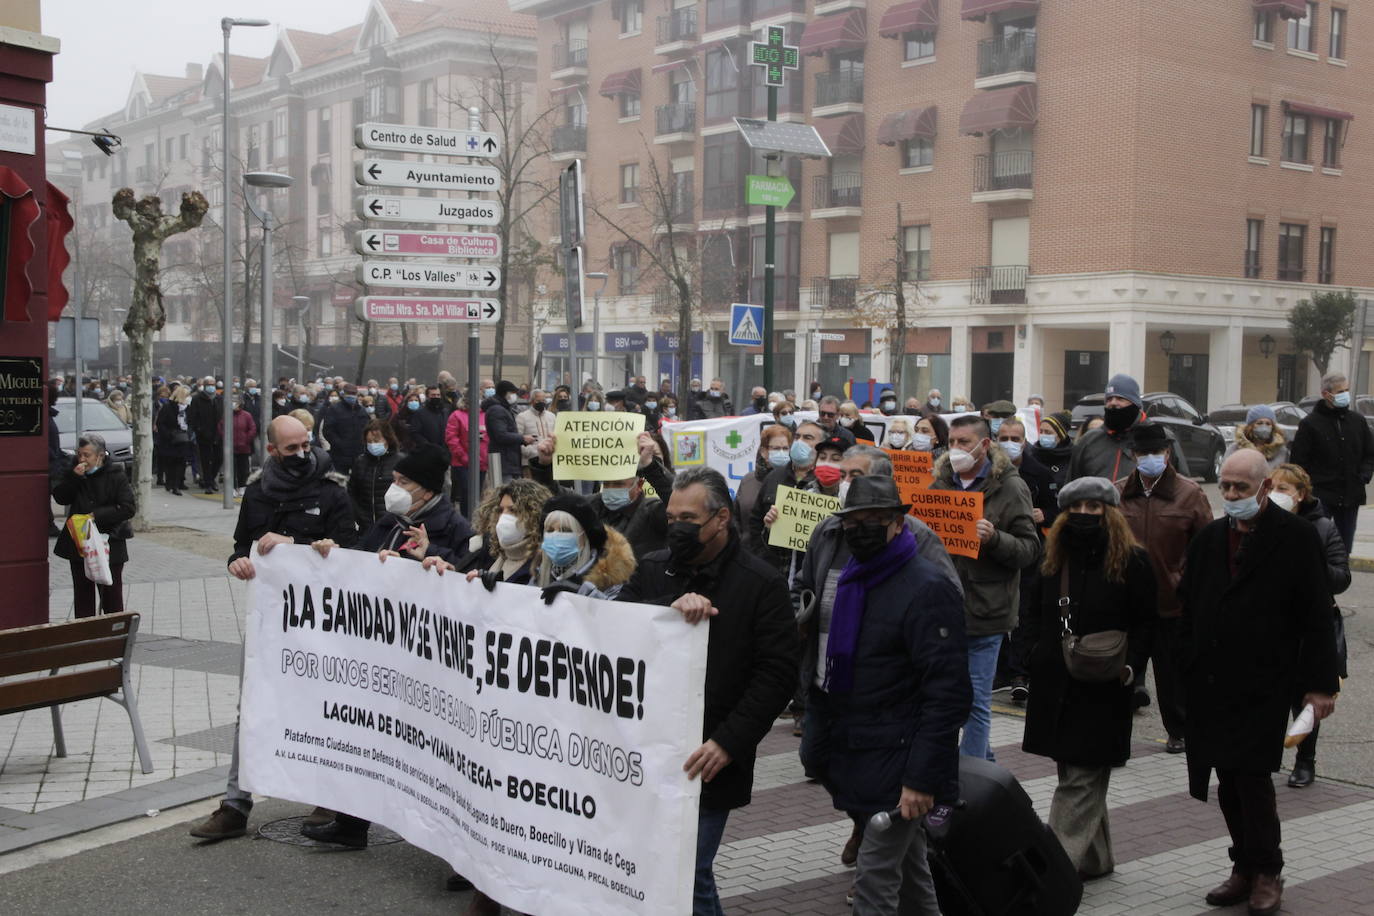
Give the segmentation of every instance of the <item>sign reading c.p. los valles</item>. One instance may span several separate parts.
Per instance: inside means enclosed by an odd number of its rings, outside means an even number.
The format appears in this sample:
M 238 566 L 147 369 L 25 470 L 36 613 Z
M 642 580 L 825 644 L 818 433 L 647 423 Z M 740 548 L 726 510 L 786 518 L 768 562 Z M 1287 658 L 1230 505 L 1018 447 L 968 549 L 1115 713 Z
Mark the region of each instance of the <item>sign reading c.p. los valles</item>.
M 44 432 L 44 401 L 42 359 L 38 357 L 0 357 L 0 436 L 38 436 Z

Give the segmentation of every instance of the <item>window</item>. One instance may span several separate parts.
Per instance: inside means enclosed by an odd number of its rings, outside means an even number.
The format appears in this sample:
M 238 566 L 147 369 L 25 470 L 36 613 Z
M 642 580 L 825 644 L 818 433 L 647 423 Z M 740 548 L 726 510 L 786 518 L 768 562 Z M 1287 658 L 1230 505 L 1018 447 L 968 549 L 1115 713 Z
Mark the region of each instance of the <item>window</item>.
M 1327 118 L 1325 122 L 1322 166 L 1329 169 L 1340 169 L 1341 140 L 1343 122 L 1335 118 Z
M 165 146 L 163 164 L 168 166 L 175 158 L 174 154 L 175 150 L 175 138 L 167 138 L 165 141 Z
M 1336 227 L 1322 227 L 1320 234 L 1319 257 L 1317 282 L 1321 284 L 1334 284 L 1334 249 L 1336 234 Z
M 1316 12 L 1317 4 L 1310 0 L 1306 4 L 1306 12 L 1302 19 L 1288 20 L 1287 39 L 1287 46 L 1292 49 L 1311 53 L 1314 49 L 1313 29 L 1316 19 Z
M 639 168 L 638 163 L 620 165 L 620 203 L 625 204 L 631 204 L 639 202 Z
M 1253 40 L 1261 43 L 1273 44 L 1273 13 L 1257 11 L 1254 14 L 1254 21 Z
M 272 138 L 272 161 L 284 161 L 288 156 L 289 141 L 288 112 L 283 109 L 276 112 L 274 116 Z
M 1283 160 L 1296 163 L 1307 163 L 1309 159 L 1309 145 L 1308 140 L 1309 120 L 1306 115 L 1294 114 L 1290 112 L 1285 115 L 1283 135 Z
M 1330 14 L 1330 27 L 1328 57 L 1336 59 L 1344 59 L 1344 29 L 1346 14 L 1346 10 L 1332 7 Z
M 739 108 L 739 76 L 731 57 L 723 47 L 709 52 L 706 57 L 705 74 L 705 114 L 708 122 L 724 120 L 736 114 Z
M 332 115 L 330 107 L 326 106 L 317 110 L 317 154 L 326 155 L 330 153 L 331 147 L 331 139 Z
M 933 165 L 933 138 L 921 137 L 903 141 L 901 145 L 902 155 L 902 168 L 912 168 L 929 166 Z
M 423 126 L 437 126 L 437 93 L 435 80 L 431 78 L 420 81 L 418 88 L 418 111 L 419 123 Z
M 642 29 L 643 7 L 643 0 L 621 0 L 619 12 L 620 34 L 624 35 L 640 33 Z
M 1278 254 L 1278 280 L 1302 282 L 1304 275 L 1304 254 L 1306 226 L 1301 224 L 1281 223 Z
M 928 59 L 935 57 L 935 33 L 931 31 L 914 31 L 903 34 L 904 52 L 904 60 L 908 61 Z
M 743 179 L 741 169 L 742 160 L 740 136 L 735 133 L 707 136 L 703 141 L 702 171 L 703 175 L 703 211 L 736 210 L 743 203 L 742 192 Z
M 331 215 L 332 211 L 332 181 L 327 179 L 319 181 L 316 185 L 316 206 L 317 216 L 324 216 Z
M 182 161 L 188 159 L 189 134 L 182 134 L 179 139 L 179 157 Z
M 1248 219 L 1246 225 L 1246 239 L 1244 273 L 1245 278 L 1259 278 L 1261 271 L 1261 242 L 1263 235 L 1263 219 Z
M 696 96 L 696 84 L 691 75 L 686 68 L 681 68 L 670 73 L 669 98 L 672 104 L 690 104 L 695 102 Z
M 1262 158 L 1265 154 L 1265 129 L 1267 118 L 1267 106 L 1258 104 L 1252 104 L 1251 109 L 1250 144 L 1249 156 Z
M 907 226 L 903 230 L 903 244 L 905 259 L 906 278 L 908 282 L 930 280 L 930 251 L 931 229 L 929 225 Z
M 637 245 L 618 245 L 614 250 L 619 292 L 623 295 L 632 295 L 638 293 L 639 266 L 638 251 Z
M 641 97 L 639 92 L 624 92 L 619 95 L 620 107 L 620 117 L 625 118 L 636 118 L 640 116 L 641 112 Z

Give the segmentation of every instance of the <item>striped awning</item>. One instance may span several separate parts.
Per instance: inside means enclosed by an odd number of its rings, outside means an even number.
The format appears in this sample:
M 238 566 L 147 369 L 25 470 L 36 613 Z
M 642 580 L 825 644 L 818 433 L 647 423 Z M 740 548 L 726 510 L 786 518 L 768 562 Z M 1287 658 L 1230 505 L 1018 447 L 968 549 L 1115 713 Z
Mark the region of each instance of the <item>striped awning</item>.
M 1033 127 L 1038 119 L 1036 84 L 1026 84 L 981 92 L 973 97 L 964 107 L 960 120 L 959 133 L 963 135 L 980 135 L 1002 130 Z
M 911 31 L 935 31 L 938 26 L 938 15 L 937 0 L 912 0 L 890 7 L 881 18 L 878 33 L 881 37 L 896 39 Z
M 1289 19 L 1302 19 L 1306 14 L 1307 9 L 1305 0 L 1253 0 L 1256 11 L 1277 13 L 1280 18 Z
M 1332 120 L 1350 121 L 1355 117 L 1352 113 L 1335 109 L 1299 102 L 1285 100 L 1284 105 L 1289 111 L 1300 114 Z
M 804 55 L 817 56 L 829 51 L 861 50 L 866 44 L 866 18 L 864 9 L 850 9 L 844 12 L 815 19 L 807 24 L 799 43 L 800 52 Z
M 884 118 L 877 132 L 877 142 L 882 145 L 890 146 L 919 137 L 932 139 L 936 136 L 937 118 L 937 106 L 929 106 L 890 114 Z
M 859 154 L 863 151 L 865 144 L 864 119 L 862 114 L 852 113 L 835 117 L 816 119 L 813 125 L 833 155 Z
M 965 20 L 983 20 L 990 14 L 1002 12 L 1036 12 L 1039 7 L 1039 0 L 963 0 L 961 18 Z
M 628 93 L 639 94 L 641 84 L 641 67 L 630 70 L 622 71 L 610 74 L 603 80 L 598 93 L 604 97 L 613 97 Z

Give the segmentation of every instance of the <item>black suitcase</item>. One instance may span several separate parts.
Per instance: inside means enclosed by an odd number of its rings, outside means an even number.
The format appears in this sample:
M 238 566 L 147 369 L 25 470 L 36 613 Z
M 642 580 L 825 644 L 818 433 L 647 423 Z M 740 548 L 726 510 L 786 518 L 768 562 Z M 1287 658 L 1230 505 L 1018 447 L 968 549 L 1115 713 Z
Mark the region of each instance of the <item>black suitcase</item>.
M 1078 910 L 1084 888 L 1071 861 L 1052 832 L 1038 817 L 1027 794 L 1010 772 L 990 761 L 960 756 L 959 801 L 953 806 L 938 806 L 923 820 L 928 840 L 928 856 L 940 906 L 944 916 L 1069 916 Z

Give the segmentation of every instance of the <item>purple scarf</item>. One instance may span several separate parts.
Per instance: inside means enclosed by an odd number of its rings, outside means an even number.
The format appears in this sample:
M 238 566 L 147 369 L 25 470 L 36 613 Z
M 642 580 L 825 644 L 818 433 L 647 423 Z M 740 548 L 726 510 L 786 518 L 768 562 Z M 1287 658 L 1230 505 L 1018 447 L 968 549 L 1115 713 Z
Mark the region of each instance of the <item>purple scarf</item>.
M 903 530 L 876 556 L 865 562 L 859 562 L 856 557 L 851 557 L 842 571 L 838 581 L 830 625 L 826 654 L 826 674 L 823 688 L 828 692 L 849 692 L 853 689 L 854 657 L 869 589 L 879 585 L 903 568 L 918 553 L 914 535 L 903 525 Z

